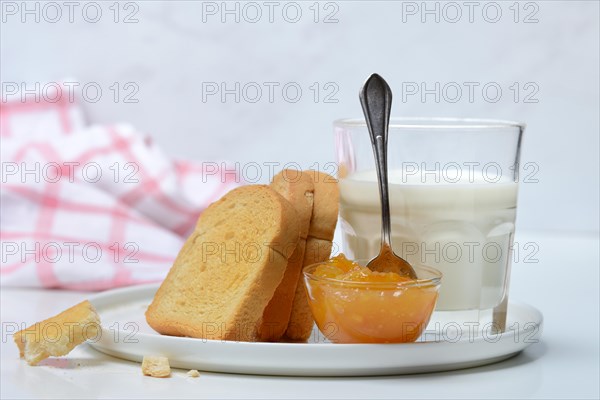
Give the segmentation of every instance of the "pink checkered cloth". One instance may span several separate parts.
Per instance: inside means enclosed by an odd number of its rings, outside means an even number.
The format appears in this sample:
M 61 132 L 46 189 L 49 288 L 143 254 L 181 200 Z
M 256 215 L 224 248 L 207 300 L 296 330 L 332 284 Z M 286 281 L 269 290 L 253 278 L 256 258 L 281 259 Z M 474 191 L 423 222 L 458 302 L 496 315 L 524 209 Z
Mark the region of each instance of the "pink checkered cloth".
M 231 170 L 221 174 L 223 163 L 206 163 L 169 160 L 149 138 L 127 125 L 86 127 L 80 106 L 69 101 L 68 97 L 54 103 L 29 101 L 0 104 L 2 175 L 0 237 L 2 244 L 1 285 L 72 289 L 77 290 L 97 290 L 162 280 L 200 214 L 209 204 L 240 183 L 238 178 Z

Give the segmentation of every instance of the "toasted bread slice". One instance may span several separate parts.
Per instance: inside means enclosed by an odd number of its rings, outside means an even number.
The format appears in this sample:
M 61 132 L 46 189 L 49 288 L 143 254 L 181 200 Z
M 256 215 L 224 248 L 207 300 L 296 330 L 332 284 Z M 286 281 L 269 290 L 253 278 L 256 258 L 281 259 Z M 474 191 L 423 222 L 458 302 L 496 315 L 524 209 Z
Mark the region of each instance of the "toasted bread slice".
M 314 198 L 313 209 L 303 262 L 303 266 L 305 266 L 324 261 L 330 257 L 334 233 L 338 218 L 339 200 L 339 189 L 336 179 L 327 174 L 311 170 L 306 172 L 313 178 L 314 188 Z M 290 319 L 285 334 L 286 338 L 293 341 L 305 341 L 310 337 L 314 322 L 309 306 L 302 274 L 296 288 Z
M 15 333 L 13 338 L 19 349 L 20 357 L 24 358 L 30 365 L 34 365 L 51 356 L 60 356 L 68 354 L 71 350 L 88 339 L 96 339 L 101 331 L 99 316 L 90 302 L 86 300 L 54 316 Z
M 300 280 L 296 288 L 290 319 L 285 335 L 286 339 L 290 341 L 305 341 L 310 337 L 314 325 L 314 321 L 307 297 L 303 280 L 303 276 L 300 276 Z M 305 257 L 304 260 L 305 266 L 324 261 L 330 257 L 333 242 L 309 237 L 306 243 Z
M 311 177 L 305 172 L 294 170 L 283 170 L 272 179 L 271 187 L 279 193 L 292 204 L 298 214 L 300 225 L 300 239 L 296 248 L 289 260 L 283 279 L 277 288 L 273 297 L 265 309 L 259 331 L 260 339 L 266 341 L 278 341 L 284 334 L 288 325 L 296 289 L 303 264 L 306 240 L 308 235 L 313 206 L 314 185 Z
M 258 340 L 257 329 L 265 308 L 283 277 L 288 261 L 299 241 L 299 224 L 296 212 L 289 202 L 267 185 L 252 185 L 236 188 L 208 207 L 200 217 L 195 229 L 184 245 L 146 312 L 146 319 L 150 326 L 162 334 L 211 339 L 250 341 Z

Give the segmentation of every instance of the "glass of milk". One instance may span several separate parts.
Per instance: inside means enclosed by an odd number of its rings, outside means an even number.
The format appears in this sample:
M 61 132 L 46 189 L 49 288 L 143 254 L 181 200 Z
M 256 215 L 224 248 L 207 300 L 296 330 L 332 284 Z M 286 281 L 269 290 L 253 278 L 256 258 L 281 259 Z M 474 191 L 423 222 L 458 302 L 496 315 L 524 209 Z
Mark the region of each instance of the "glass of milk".
M 495 332 L 505 329 L 511 258 L 516 212 L 520 147 L 525 124 L 507 121 L 433 118 L 413 119 L 391 118 L 388 145 L 388 171 L 393 243 L 395 251 L 413 265 L 431 266 L 443 272 L 442 284 L 436 310 L 446 312 L 463 321 L 476 319 L 478 329 L 490 321 Z M 334 122 L 340 193 L 340 224 L 342 231 L 344 251 L 348 257 L 355 259 L 371 259 L 379 253 L 381 233 L 380 205 L 374 159 L 367 128 L 363 119 L 343 119 Z

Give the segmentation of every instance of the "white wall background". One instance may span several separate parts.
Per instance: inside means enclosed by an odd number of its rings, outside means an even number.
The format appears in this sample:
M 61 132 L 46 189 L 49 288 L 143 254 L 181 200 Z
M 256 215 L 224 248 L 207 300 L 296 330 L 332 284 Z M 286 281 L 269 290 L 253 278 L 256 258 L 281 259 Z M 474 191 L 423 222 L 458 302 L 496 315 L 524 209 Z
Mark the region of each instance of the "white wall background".
M 528 123 L 521 160 L 539 164 L 538 183 L 521 184 L 518 219 L 518 229 L 559 230 L 597 232 L 599 222 L 599 3 L 595 1 L 549 1 L 521 2 L 516 23 L 514 2 L 496 2 L 502 13 L 498 23 L 485 21 L 495 18 L 495 5 L 478 1 L 469 23 L 469 8 L 462 3 L 426 2 L 428 9 L 439 8 L 439 23 L 431 13 L 421 22 L 423 2 L 397 2 L 339 1 L 319 4 L 319 23 L 314 22 L 313 2 L 298 2 L 303 15 L 297 23 L 287 22 L 281 12 L 286 5 L 289 19 L 295 16 L 290 2 L 279 2 L 269 23 L 268 7 L 261 1 L 262 17 L 254 24 L 255 10 L 238 3 L 241 21 L 235 22 L 235 15 L 207 15 L 202 8 L 222 7 L 222 2 L 135 2 L 127 6 L 121 2 L 117 24 L 111 2 L 101 3 L 102 16 L 97 24 L 88 22 L 83 17 L 84 2 L 79 4 L 70 23 L 67 7 L 61 6 L 62 17 L 54 24 L 55 11 L 38 2 L 40 22 L 35 22 L 35 14 L 23 14 L 22 2 L 3 2 L 1 41 L 1 82 L 47 82 L 75 76 L 80 83 L 97 82 L 104 90 L 98 103 L 83 102 L 90 120 L 97 123 L 129 122 L 153 136 L 170 155 L 201 159 L 226 159 L 242 162 L 297 162 L 303 167 L 334 160 L 331 122 L 336 118 L 362 115 L 356 92 L 370 72 L 382 73 L 395 90 L 394 114 L 400 116 L 457 116 L 521 120 Z M 202 99 L 203 82 L 226 82 L 230 88 L 235 84 L 279 82 L 272 104 L 265 85 L 262 100 L 254 103 L 228 95 L 223 103 L 218 95 Z M 402 102 L 403 82 L 426 82 L 429 88 L 451 82 L 479 82 L 471 103 L 466 88 L 457 103 L 450 102 L 454 92 L 436 102 L 434 96 L 411 96 Z M 137 105 L 114 101 L 109 87 L 113 82 L 138 84 Z M 304 90 L 299 101 L 293 104 L 281 96 L 281 87 L 292 81 Z M 482 97 L 481 86 L 493 81 L 502 88 L 502 96 L 495 104 Z M 325 83 L 335 83 L 337 103 L 324 103 Z M 536 103 L 525 103 L 523 97 L 537 86 Z M 323 23 L 326 14 L 336 10 L 337 23 Z M 316 103 L 310 86 L 319 83 L 321 98 Z M 463 16 L 455 24 L 447 21 L 455 17 L 457 3 Z M 136 23 L 122 23 L 128 13 L 135 12 Z M 520 84 L 520 99 L 515 103 L 513 82 Z M 88 7 L 86 17 L 94 19 L 94 9 Z M 523 23 L 530 13 L 537 22 Z M 418 7 L 415 16 L 405 12 Z M 226 6 L 233 10 L 237 3 L 229 2 Z

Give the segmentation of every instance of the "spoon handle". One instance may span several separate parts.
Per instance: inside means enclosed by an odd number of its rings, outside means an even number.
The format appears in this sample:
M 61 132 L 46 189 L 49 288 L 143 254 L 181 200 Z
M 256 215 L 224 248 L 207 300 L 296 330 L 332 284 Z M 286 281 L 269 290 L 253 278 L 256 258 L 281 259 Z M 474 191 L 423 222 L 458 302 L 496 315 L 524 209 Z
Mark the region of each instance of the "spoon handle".
M 391 227 L 388 186 L 387 165 L 387 153 L 388 131 L 392 100 L 392 93 L 390 88 L 386 81 L 378 74 L 372 74 L 367 80 L 361 89 L 359 96 L 368 128 L 372 144 L 379 183 L 379 188 L 382 216 L 382 247 L 386 245 L 391 247 Z

